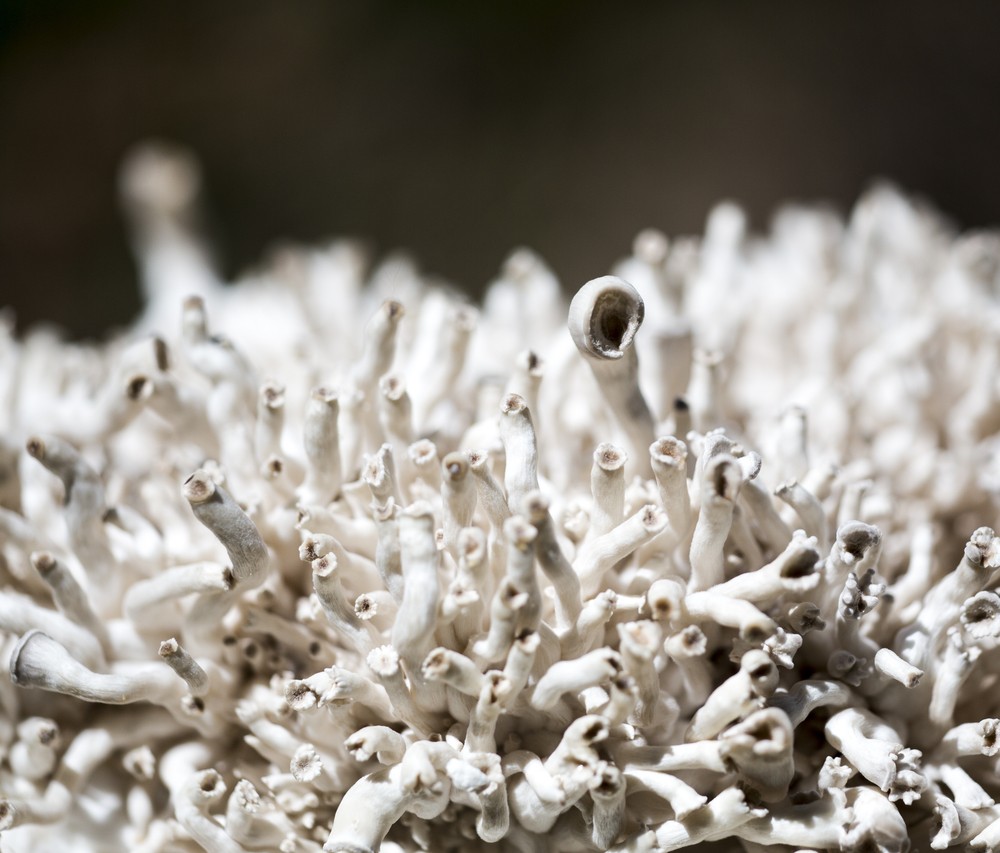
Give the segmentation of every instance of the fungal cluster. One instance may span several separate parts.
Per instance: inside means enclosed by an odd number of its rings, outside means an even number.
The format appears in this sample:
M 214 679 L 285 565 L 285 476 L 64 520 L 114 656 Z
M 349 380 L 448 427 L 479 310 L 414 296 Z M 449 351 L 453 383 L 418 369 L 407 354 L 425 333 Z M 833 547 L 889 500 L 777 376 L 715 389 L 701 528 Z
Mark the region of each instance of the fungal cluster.
M 847 220 L 804 207 L 781 210 L 766 237 L 750 236 L 738 207 L 719 205 L 698 240 L 642 232 L 628 257 L 566 302 L 551 271 L 526 249 L 511 254 L 478 309 L 396 256 L 372 267 L 354 243 L 284 249 L 232 287 L 218 281 L 195 226 L 198 176 L 192 160 L 167 149 L 145 149 L 129 161 L 122 178 L 148 306 L 135 326 L 101 345 L 69 345 L 47 330 L 0 335 L 0 636 L 10 673 L 0 681 L 0 839 L 5 850 L 399 853 L 498 850 L 526 853 L 660 853 L 710 841 L 712 850 L 1000 850 L 1000 539 L 993 533 L 1000 493 L 1000 240 L 987 234 L 956 235 L 939 216 L 883 186 L 865 195 Z

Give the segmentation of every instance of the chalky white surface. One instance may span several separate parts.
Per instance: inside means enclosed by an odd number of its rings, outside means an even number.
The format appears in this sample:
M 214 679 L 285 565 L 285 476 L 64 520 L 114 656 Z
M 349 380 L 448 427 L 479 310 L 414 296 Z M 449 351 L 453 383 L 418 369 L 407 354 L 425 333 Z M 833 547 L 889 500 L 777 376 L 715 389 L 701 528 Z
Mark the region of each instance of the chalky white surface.
M 365 851 L 385 850 L 666 851 L 708 840 L 751 851 L 773 843 L 827 850 L 1000 849 L 1000 787 L 993 741 L 1000 705 L 997 497 L 1000 240 L 989 234 L 956 234 L 938 215 L 885 186 L 865 194 L 845 222 L 827 211 L 782 209 L 765 235 L 752 235 L 734 204 L 715 208 L 702 237 L 671 239 L 645 231 L 613 273 L 634 287 L 645 308 L 633 342 L 647 415 L 629 409 L 629 340 L 609 371 L 578 352 L 567 330 L 568 303 L 545 262 L 524 249 L 512 254 L 478 308 L 432 282 L 401 256 L 374 265 L 351 243 L 283 251 L 231 286 L 219 283 L 191 226 L 198 171 L 177 153 L 145 151 L 123 173 L 148 307 L 135 326 L 101 345 L 68 345 L 46 330 L 0 337 L 0 544 L 5 564 L 0 621 L 6 657 L 31 626 L 52 634 L 56 605 L 29 558 L 47 550 L 81 583 L 109 636 L 65 651 L 97 673 L 146 673 L 163 704 L 97 705 L 3 679 L 0 722 L 6 850 Z M 223 521 L 249 552 L 258 531 L 267 552 L 229 553 L 185 500 L 181 484 L 194 472 L 239 503 Z M 209 687 L 196 703 L 156 651 L 173 637 L 207 673 Z M 262 557 L 230 590 L 159 598 L 180 565 L 205 589 Z M 664 464 L 650 468 L 649 442 L 672 434 L 681 459 L 683 508 Z M 283 388 L 283 423 L 269 433 L 257 393 L 266 382 Z M 80 450 L 63 481 L 39 463 L 62 441 Z M 53 719 L 59 739 L 40 745 L 19 721 Z M 547 501 L 558 551 L 539 563 Z M 35 435 L 46 443 L 37 460 L 23 450 Z M 23 639 L 17 672 L 38 642 Z

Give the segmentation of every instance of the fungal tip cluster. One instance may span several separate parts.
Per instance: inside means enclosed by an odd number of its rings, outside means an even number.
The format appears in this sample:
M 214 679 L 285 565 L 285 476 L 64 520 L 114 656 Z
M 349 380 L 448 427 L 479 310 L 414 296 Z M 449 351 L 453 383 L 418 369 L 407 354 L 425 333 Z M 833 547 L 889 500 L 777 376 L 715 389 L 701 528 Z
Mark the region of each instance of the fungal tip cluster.
M 1000 239 L 954 233 L 937 215 L 884 186 L 870 191 L 845 221 L 823 210 L 784 208 L 766 236 L 751 235 L 737 206 L 719 205 L 700 239 L 640 233 L 628 257 L 565 301 L 553 273 L 529 250 L 512 253 L 478 308 L 433 282 L 401 255 L 373 264 L 354 243 L 285 249 L 232 286 L 218 280 L 196 227 L 198 169 L 182 152 L 148 147 L 127 162 L 122 182 L 148 306 L 133 327 L 99 345 L 68 344 L 48 331 L 0 332 L 0 634 L 10 674 L 0 681 L 0 838 L 6 850 L 400 853 L 505 850 L 527 853 L 659 853 L 714 841 L 713 850 L 1000 850 L 1000 538 L 994 532 L 1000 488 Z

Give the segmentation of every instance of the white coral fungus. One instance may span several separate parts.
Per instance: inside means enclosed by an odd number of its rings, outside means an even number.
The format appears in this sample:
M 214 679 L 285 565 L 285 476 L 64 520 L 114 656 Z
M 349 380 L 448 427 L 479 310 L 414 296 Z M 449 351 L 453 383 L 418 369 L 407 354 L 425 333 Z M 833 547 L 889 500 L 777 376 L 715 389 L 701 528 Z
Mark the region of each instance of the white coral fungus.
M 148 305 L 136 327 L 101 346 L 66 345 L 47 331 L 1 337 L 0 624 L 10 675 L 0 693 L 0 826 L 5 850 L 405 853 L 412 851 L 666 851 L 710 841 L 725 849 L 999 849 L 1000 541 L 992 531 L 1000 488 L 1000 241 L 984 235 L 955 235 L 937 216 L 884 187 L 865 195 L 847 222 L 811 209 L 782 210 L 766 239 L 750 236 L 735 205 L 717 207 L 701 240 L 641 233 L 629 258 L 565 302 L 551 272 L 529 251 L 512 254 L 478 310 L 396 257 L 370 269 L 354 244 L 285 251 L 232 288 L 220 285 L 192 228 L 197 169 L 178 153 L 148 149 L 129 163 L 124 180 Z

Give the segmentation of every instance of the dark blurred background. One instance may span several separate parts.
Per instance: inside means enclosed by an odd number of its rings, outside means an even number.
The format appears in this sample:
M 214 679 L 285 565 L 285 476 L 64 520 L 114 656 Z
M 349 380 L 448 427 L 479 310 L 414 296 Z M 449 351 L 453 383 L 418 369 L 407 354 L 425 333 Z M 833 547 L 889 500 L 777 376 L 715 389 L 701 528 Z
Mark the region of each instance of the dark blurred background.
M 226 274 L 235 276 L 281 237 L 309 241 L 343 233 L 371 238 L 379 249 L 410 248 L 425 268 L 475 293 L 482 289 L 510 248 L 527 244 L 542 253 L 568 287 L 575 287 L 625 253 L 636 231 L 652 224 L 671 234 L 698 232 L 712 203 L 727 196 L 743 203 L 760 229 L 779 201 L 826 199 L 845 211 L 873 177 L 886 177 L 931 199 L 965 228 L 1000 223 L 1000 14 L 995 2 L 712 2 L 591 2 L 587 0 L 376 0 L 372 2 L 213 0 L 0 0 L 0 303 L 15 306 L 21 326 L 49 318 L 85 337 L 126 322 L 139 308 L 134 270 L 116 197 L 116 170 L 126 149 L 149 136 L 181 143 L 201 156 L 208 195 L 209 219 Z

